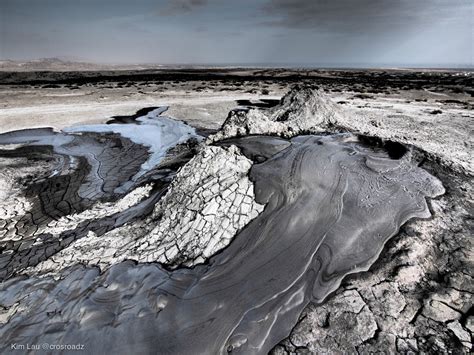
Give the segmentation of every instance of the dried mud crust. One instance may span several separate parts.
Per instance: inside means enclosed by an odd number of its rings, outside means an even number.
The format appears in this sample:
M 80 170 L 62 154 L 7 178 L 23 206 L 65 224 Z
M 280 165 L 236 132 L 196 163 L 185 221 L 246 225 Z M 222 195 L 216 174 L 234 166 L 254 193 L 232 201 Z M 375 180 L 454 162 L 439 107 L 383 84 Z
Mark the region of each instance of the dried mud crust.
M 427 154 L 421 163 L 423 167 L 441 180 L 446 190 L 445 194 L 430 202 L 432 217 L 428 220 L 409 221 L 395 238 L 388 242 L 381 255 L 369 271 L 348 277 L 337 291 L 322 304 L 310 304 L 302 313 L 290 336 L 272 350 L 272 354 L 337 353 L 394 353 L 443 352 L 466 353 L 473 348 L 474 317 L 473 306 L 473 229 L 472 212 L 474 208 L 472 175 L 467 175 L 443 165 L 439 159 L 431 160 L 432 155 Z
M 343 353 L 443 351 L 465 352 L 471 350 L 474 318 L 472 306 L 473 281 L 472 242 L 473 181 L 472 164 L 463 152 L 470 141 L 455 141 L 448 146 L 442 143 L 446 138 L 432 141 L 429 129 L 425 132 L 411 120 L 375 125 L 360 116 L 352 116 L 324 99 L 324 94 L 307 89 L 291 92 L 283 98 L 280 105 L 269 110 L 251 109 L 231 112 L 220 132 L 209 138 L 213 141 L 228 140 L 232 137 L 265 132 L 286 137 L 308 132 L 335 131 L 351 131 L 372 134 L 374 138 L 366 137 L 374 143 L 381 138 L 416 145 L 425 151 L 416 150 L 420 156 L 420 163 L 434 175 L 440 178 L 447 190 L 446 194 L 430 203 L 434 216 L 428 221 L 409 221 L 394 240 L 389 242 L 381 257 L 368 272 L 347 280 L 338 291 L 323 304 L 308 306 L 288 338 L 273 349 L 273 353 Z M 398 125 L 398 129 L 390 128 L 389 125 Z M 299 111 L 303 116 L 293 114 Z M 417 127 L 412 132 L 410 127 Z
M 465 174 L 474 174 L 474 163 L 471 157 L 471 152 L 474 141 L 469 129 L 469 123 L 474 123 L 474 117 L 467 115 L 468 110 L 455 110 L 456 119 L 450 120 L 448 116 L 437 119 L 416 110 L 412 112 L 406 104 L 394 110 L 392 106 L 386 105 L 395 113 L 387 115 L 383 112 L 383 108 L 346 108 L 333 102 L 326 93 L 320 90 L 313 89 L 309 86 L 297 86 L 281 98 L 280 104 L 267 109 L 255 107 L 234 110 L 230 112 L 220 131 L 208 137 L 208 142 L 214 142 L 229 138 L 255 134 L 275 135 L 283 137 L 292 137 L 302 134 L 346 131 L 415 146 L 431 154 L 444 165 L 449 165 L 455 170 Z
M 334 295 L 321 305 L 312 304 L 306 308 L 288 338 L 273 349 L 272 354 L 325 353 L 393 353 L 444 352 L 465 353 L 472 349 L 472 334 L 474 330 L 474 319 L 472 300 L 474 290 L 472 275 L 473 266 L 472 251 L 472 178 L 455 174 L 434 164 L 429 164 L 427 168 L 440 178 L 447 190 L 446 194 L 431 202 L 433 217 L 429 220 L 408 222 L 402 229 L 398 236 L 388 243 L 381 257 L 369 271 L 349 278 Z
M 350 277 L 325 303 L 308 305 L 288 338 L 274 348 L 273 353 L 336 353 L 468 351 L 472 346 L 473 315 L 472 304 L 472 174 L 461 158 L 444 159 L 450 152 L 440 155 L 440 145 L 431 150 L 423 141 L 418 143 L 425 151 L 416 150 L 421 166 L 441 180 L 447 192 L 431 202 L 432 219 L 412 221 L 405 224 L 398 236 L 388 243 L 379 259 L 368 272 Z M 143 185 L 116 203 L 95 204 L 88 207 L 89 214 L 73 213 L 71 220 L 52 221 L 60 228 L 66 225 L 68 245 L 62 245 L 59 252 L 54 248 L 56 241 L 43 250 L 47 260 L 36 260 L 23 271 L 32 278 L 39 276 L 60 276 L 66 268 L 80 263 L 91 267 L 98 265 L 103 271 L 109 268 L 128 270 L 134 268 L 133 263 L 116 264 L 126 259 L 147 262 L 160 261 L 169 270 L 181 265 L 192 266 L 202 263 L 229 243 L 231 238 L 262 211 L 263 205 L 255 202 L 253 186 L 248 177 L 252 163 L 235 146 L 203 146 L 194 158 L 180 169 L 167 191 L 160 186 Z M 364 122 L 348 118 L 346 113 L 315 91 L 304 89 L 290 93 L 279 105 L 265 110 L 250 110 L 231 114 L 222 131 L 209 138 L 208 142 L 231 142 L 231 137 L 258 133 L 288 137 L 308 133 L 349 131 L 364 132 Z M 32 208 L 32 204 L 13 196 L 11 200 L 19 208 L 5 212 L 5 220 Z M 0 319 L 5 322 L 23 311 L 15 304 L 0 311 Z M 164 165 L 161 171 L 152 172 L 140 181 L 145 182 L 147 177 L 167 175 L 166 186 L 173 174 Z M 52 162 L 42 162 L 38 167 L 41 176 L 53 166 Z M 385 126 L 376 136 L 390 137 L 390 130 Z M 291 179 L 301 166 L 293 165 L 288 174 Z M 288 143 L 278 144 L 270 137 L 277 150 L 285 148 Z M 2 180 L 11 185 L 11 177 L 4 173 Z M 394 147 L 393 155 L 404 155 Z M 113 280 L 116 274 L 103 272 Z M 97 227 L 96 232 L 88 233 L 90 227 Z M 257 162 L 266 158 L 255 154 Z M 410 143 L 406 138 L 400 138 L 401 143 Z M 163 305 L 157 301 L 158 313 Z M 233 346 L 241 346 L 238 338 Z M 188 160 L 177 157 L 182 164 Z M 141 267 L 154 269 L 152 264 Z M 21 174 L 29 168 L 23 166 Z M 16 171 L 8 166 L 7 171 Z
M 210 258 L 207 264 L 170 271 L 155 263 L 117 263 L 100 274 L 95 267 L 72 267 L 56 275 L 32 275 L 28 278 L 10 279 L 0 291 L 9 321 L 3 339 L 10 342 L 31 339 L 32 329 L 25 333 L 23 324 L 37 324 L 33 337 L 43 333 L 49 342 L 86 339 L 91 349 L 98 351 L 106 346 L 114 346 L 119 352 L 126 353 L 134 348 L 164 352 L 171 348 L 177 353 L 221 353 L 230 350 L 237 353 L 267 352 L 292 329 L 301 312 L 311 299 L 322 300 L 339 286 L 341 279 L 349 273 L 363 270 L 374 262 L 386 241 L 398 231 L 399 226 L 412 217 L 426 217 L 430 215 L 425 198 L 437 196 L 444 191 L 439 181 L 415 165 L 408 153 L 399 159 L 393 159 L 383 150 L 372 149 L 350 134 L 341 135 L 296 137 L 285 144 L 276 139 L 255 136 L 241 144 L 250 148 L 245 151 L 268 152 L 267 160 L 251 167 L 250 176 L 255 185 L 256 202 L 267 204 L 264 211 L 244 228 L 227 248 Z M 209 147 L 177 173 L 184 173 L 178 185 L 200 184 L 208 174 L 218 181 L 211 181 L 211 186 L 221 185 L 227 175 L 227 167 L 238 172 L 229 174 L 231 179 L 240 178 L 251 164 L 240 156 L 232 145 L 227 148 Z M 103 342 L 106 333 L 115 337 L 113 344 Z M 14 306 L 18 302 L 30 312 L 16 311 Z M 58 322 L 64 324 L 53 333 L 47 333 Z M 88 297 L 78 296 L 82 287 L 86 287 Z M 379 192 L 364 198 L 372 186 Z M 71 282 L 71 278 L 85 280 L 91 274 L 92 281 Z M 51 290 L 45 295 L 38 288 L 39 284 Z M 21 294 L 31 294 L 30 298 L 17 299 Z M 60 297 L 66 289 L 71 298 Z M 268 145 L 268 149 L 259 149 L 261 144 Z M 192 329 L 192 332 L 179 331 L 175 329 Z M 130 336 L 130 328 L 139 336 Z M 63 311 L 53 314 L 59 306 Z M 139 225 L 130 223 L 135 230 Z M 138 308 L 141 316 L 135 316 Z M 203 212 L 209 208 L 201 206 Z M 7 288 L 10 283 L 15 289 Z
M 203 146 L 191 160 L 178 171 L 173 181 L 161 199 L 155 205 L 151 214 L 135 221 L 106 232 L 99 236 L 94 233 L 87 234 L 70 246 L 58 252 L 47 260 L 25 271 L 30 275 L 49 273 L 59 274 L 66 268 L 79 262 L 91 266 L 98 265 L 103 271 L 120 262 L 127 259 L 139 262 L 158 262 L 170 269 L 179 266 L 192 266 L 205 262 L 213 255 L 230 243 L 235 234 L 263 210 L 263 206 L 255 203 L 253 185 L 247 176 L 252 163 L 234 147 L 227 148 Z M 132 194 L 137 195 L 136 189 Z
M 95 203 L 116 200 L 119 196 L 113 191 L 122 183 L 128 180 L 146 159 L 147 155 L 146 149 L 118 136 L 110 135 L 104 138 L 93 134 L 89 136 L 72 138 L 70 143 L 65 144 L 71 155 L 55 153 L 51 146 L 23 146 L 17 149 L 1 151 L 3 173 L 0 182 L 3 187 L 11 190 L 10 198 L 20 202 L 21 213 L 10 213 L 11 206 L 6 199 L 2 205 L 3 214 L 0 220 L 0 267 L 0 278 L 4 279 L 27 267 L 35 265 L 61 250 L 83 235 L 89 229 L 98 228 L 98 221 L 102 215 L 89 215 L 90 219 L 68 220 L 68 216 L 80 214 L 92 207 Z M 24 173 L 32 170 L 30 166 L 47 165 L 47 170 L 40 169 L 25 176 Z M 47 134 L 52 141 L 57 133 L 46 130 L 39 130 L 39 134 Z M 98 229 L 108 229 L 113 224 L 111 220 L 103 225 Z M 75 147 L 88 147 L 89 151 L 85 153 L 78 153 L 82 148 Z
M 255 202 L 253 185 L 247 176 L 252 165 L 251 161 L 245 158 L 234 146 L 226 149 L 218 147 L 205 146 L 193 159 L 180 170 L 171 185 L 167 194 L 156 208 L 156 212 L 162 216 L 158 225 L 144 238 L 142 245 L 136 246 L 137 250 L 138 260 L 151 261 L 158 261 L 171 267 L 183 265 L 190 266 L 203 262 L 230 243 L 234 236 L 263 210 L 263 206 Z

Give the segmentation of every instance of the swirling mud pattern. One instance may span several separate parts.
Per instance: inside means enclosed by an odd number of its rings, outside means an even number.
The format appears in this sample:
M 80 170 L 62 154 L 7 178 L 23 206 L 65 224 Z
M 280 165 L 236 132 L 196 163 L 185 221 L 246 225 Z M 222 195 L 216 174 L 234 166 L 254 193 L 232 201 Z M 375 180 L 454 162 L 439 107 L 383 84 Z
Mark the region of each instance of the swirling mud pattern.
M 63 272 L 62 277 L 15 276 L 8 279 L 0 286 L 0 304 L 8 308 L 21 300 L 24 311 L 16 313 L 0 331 L 2 344 L 20 343 L 85 344 L 85 349 L 92 353 L 147 354 L 169 354 L 266 353 L 290 332 L 304 307 L 310 302 L 321 302 L 336 289 L 346 275 L 368 269 L 377 258 L 385 243 L 411 217 L 425 218 L 431 216 L 425 199 L 442 194 L 444 189 L 438 180 L 412 162 L 410 150 L 395 156 L 385 149 L 369 146 L 350 134 L 298 136 L 290 140 L 259 136 L 232 139 L 220 145 L 237 145 L 245 155 L 255 162 L 250 172 L 250 178 L 254 183 L 257 202 L 265 205 L 264 211 L 237 234 L 229 246 L 206 262 L 193 268 L 181 268 L 171 271 L 158 263 L 140 264 L 130 261 L 122 262 L 101 273 L 98 268 L 76 265 Z M 134 165 L 143 164 L 143 159 Z

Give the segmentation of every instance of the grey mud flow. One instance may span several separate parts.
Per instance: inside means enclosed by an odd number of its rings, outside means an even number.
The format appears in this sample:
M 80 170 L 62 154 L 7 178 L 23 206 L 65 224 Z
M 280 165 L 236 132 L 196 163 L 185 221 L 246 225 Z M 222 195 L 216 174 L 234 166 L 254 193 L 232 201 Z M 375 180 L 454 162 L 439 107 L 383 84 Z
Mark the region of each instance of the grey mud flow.
M 88 353 L 148 354 L 171 354 L 266 353 L 290 332 L 302 310 L 310 301 L 321 302 L 338 287 L 345 275 L 368 269 L 378 256 L 387 240 L 410 218 L 431 216 L 425 197 L 434 197 L 445 192 L 440 182 L 412 162 L 409 152 L 394 160 L 385 150 L 366 146 L 351 135 L 327 136 L 300 136 L 289 141 L 266 137 L 248 137 L 228 142 L 240 147 L 246 155 L 257 159 L 250 172 L 250 179 L 254 182 L 257 202 L 266 205 L 264 211 L 241 231 L 224 251 L 211 258 L 207 264 L 188 269 L 167 270 L 158 264 L 138 264 L 128 261 L 115 265 L 105 272 L 79 265 L 67 270 L 61 279 L 17 276 L 4 282 L 0 290 L 0 303 L 8 307 L 24 297 L 22 304 L 30 310 L 11 318 L 8 326 L 0 331 L 2 343 L 19 343 L 84 344 Z

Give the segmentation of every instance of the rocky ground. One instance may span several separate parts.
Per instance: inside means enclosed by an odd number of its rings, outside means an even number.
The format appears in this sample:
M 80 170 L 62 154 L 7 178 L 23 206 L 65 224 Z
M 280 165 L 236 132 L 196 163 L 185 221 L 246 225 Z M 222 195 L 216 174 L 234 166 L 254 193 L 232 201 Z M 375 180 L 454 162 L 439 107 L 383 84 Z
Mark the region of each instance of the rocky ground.
M 128 139 L 117 137 L 104 141 L 92 135 L 86 139 L 100 162 L 108 162 L 116 149 L 130 151 L 130 157 L 144 156 L 136 161 L 121 157 L 129 172 L 122 171 L 118 180 L 84 202 L 76 201 L 77 192 L 66 187 L 94 182 L 78 169 L 82 160 L 70 162 L 63 151 L 61 160 L 44 144 L 33 152 L 14 144 L 3 146 L 1 164 L 2 249 L 3 277 L 0 317 L 4 338 L 14 340 L 14 328 L 29 320 L 45 322 L 36 299 L 21 298 L 25 277 L 62 280 L 64 272 L 79 265 L 100 268 L 102 273 L 125 260 L 160 264 L 171 270 L 207 263 L 210 257 L 232 244 L 233 237 L 264 212 L 264 204 L 257 202 L 253 182 L 249 177 L 251 168 L 289 145 L 286 141 L 272 141 L 270 145 L 247 142 L 238 148 L 242 136 L 271 135 L 286 138 L 312 133 L 353 133 L 369 145 L 386 149 L 396 157 L 408 147 L 418 165 L 440 180 L 445 193 L 429 201 L 430 219 L 412 219 L 403 225 L 399 233 L 388 242 L 377 260 L 368 271 L 346 277 L 339 288 L 324 301 L 311 302 L 302 312 L 288 337 L 273 348 L 272 353 L 467 352 L 472 348 L 473 315 L 472 310 L 472 179 L 474 168 L 472 161 L 472 74 L 465 72 L 380 72 L 253 70 L 215 70 L 211 71 L 173 71 L 94 73 L 3 73 L 0 95 L 3 106 L 0 117 L 2 131 L 49 126 L 61 129 L 76 124 L 102 123 L 116 115 L 115 122 L 133 121 L 133 113 L 143 108 L 170 105 L 166 115 L 186 121 L 208 139 L 172 148 L 156 170 L 137 180 L 124 194 L 113 190 L 133 174 L 146 159 L 142 148 L 135 150 Z M 44 186 L 52 181 L 49 175 L 59 165 L 63 169 L 55 181 L 62 182 L 66 176 L 75 178 L 57 188 L 57 195 L 45 194 Z M 300 85 L 279 104 L 277 100 L 296 84 Z M 102 164 L 102 177 L 113 174 L 107 164 Z M 35 199 L 36 191 L 43 191 L 38 205 Z M 68 201 L 68 209 L 59 205 L 60 201 Z M 25 258 L 25 253 L 32 250 L 34 257 Z M 12 297 L 12 287 L 22 290 Z

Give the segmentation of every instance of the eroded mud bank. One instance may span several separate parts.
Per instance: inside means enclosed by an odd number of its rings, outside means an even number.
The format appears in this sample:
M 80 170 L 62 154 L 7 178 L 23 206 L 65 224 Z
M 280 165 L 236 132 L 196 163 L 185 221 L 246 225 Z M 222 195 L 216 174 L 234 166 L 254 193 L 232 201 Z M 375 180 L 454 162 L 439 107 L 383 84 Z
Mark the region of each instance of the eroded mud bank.
M 8 191 L 18 190 L 18 184 L 25 185 L 18 191 L 31 205 L 12 215 L 8 199 L 2 207 L 5 217 L 0 222 L 0 278 L 4 279 L 45 260 L 91 232 L 100 235 L 150 213 L 169 184 L 177 169 L 192 156 L 186 156 L 186 146 L 170 155 L 166 164 L 160 164 L 168 150 L 192 138 L 198 138 L 193 128 L 182 123 L 159 115 L 167 108 L 159 108 L 124 124 L 117 124 L 72 127 L 69 131 L 56 132 L 49 128 L 15 131 L 0 135 L 1 156 L 4 170 L 10 170 L 16 181 L 2 181 Z M 109 204 L 133 194 L 135 189 L 146 184 L 150 187 L 148 191 L 127 208 L 118 208 Z M 46 166 L 34 169 L 31 175 L 24 177 L 21 171 L 30 165 L 35 165 L 39 161 Z

